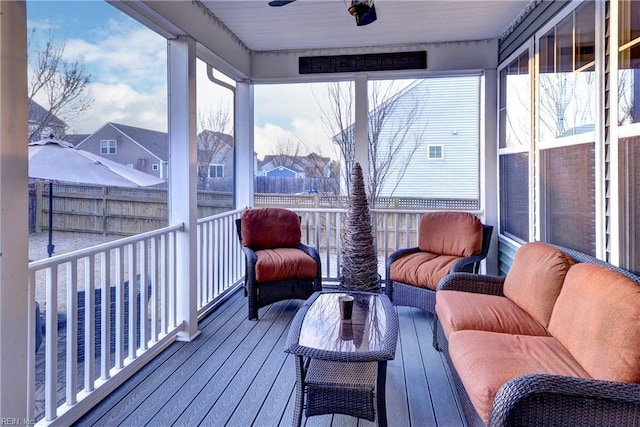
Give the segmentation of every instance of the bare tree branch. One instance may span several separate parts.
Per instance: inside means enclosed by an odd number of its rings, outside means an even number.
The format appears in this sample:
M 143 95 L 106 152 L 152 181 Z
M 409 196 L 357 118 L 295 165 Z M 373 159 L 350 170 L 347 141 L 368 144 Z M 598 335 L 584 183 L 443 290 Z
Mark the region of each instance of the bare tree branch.
M 55 33 L 50 31 L 44 46 L 34 45 L 34 53 L 29 54 L 29 76 L 28 95 L 29 99 L 45 99 L 47 105 L 42 106 L 47 112 L 30 125 L 29 140 L 38 139 L 45 129 L 60 125 L 56 118 L 62 120 L 78 117 L 91 107 L 92 101 L 85 92 L 92 76 L 86 73 L 82 59 L 70 62 L 63 59 L 65 47 L 65 41 L 55 44 Z M 34 28 L 29 34 L 28 43 L 28 49 L 32 43 L 37 43 L 36 32 Z M 55 135 L 61 138 L 65 135 Z
M 232 123 L 231 115 L 228 107 L 221 102 L 217 109 L 209 111 L 207 114 L 198 114 L 198 166 L 197 170 L 198 176 L 198 189 L 206 189 L 209 178 L 209 165 L 216 163 L 224 163 L 228 160 L 227 157 L 231 155 L 232 151 L 225 149 L 229 146 L 225 139 L 226 135 L 230 135 Z

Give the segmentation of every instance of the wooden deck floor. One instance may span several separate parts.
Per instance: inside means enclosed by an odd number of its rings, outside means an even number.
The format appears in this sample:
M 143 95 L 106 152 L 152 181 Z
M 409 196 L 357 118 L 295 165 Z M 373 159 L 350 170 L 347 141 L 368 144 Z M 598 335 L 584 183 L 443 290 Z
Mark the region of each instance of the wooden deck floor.
M 175 343 L 77 422 L 77 426 L 265 426 L 291 426 L 293 412 L 295 373 L 293 358 L 283 351 L 289 325 L 301 301 L 283 301 L 260 310 L 260 321 L 248 321 L 246 299 L 238 292 L 200 323 L 201 335 L 189 343 Z M 400 323 L 399 340 L 395 359 L 388 364 L 387 389 L 387 412 L 390 426 L 464 426 L 443 356 L 431 346 L 432 317 L 423 311 L 406 307 L 397 307 Z M 323 415 L 303 419 L 303 426 L 368 426 L 376 423 L 342 415 Z

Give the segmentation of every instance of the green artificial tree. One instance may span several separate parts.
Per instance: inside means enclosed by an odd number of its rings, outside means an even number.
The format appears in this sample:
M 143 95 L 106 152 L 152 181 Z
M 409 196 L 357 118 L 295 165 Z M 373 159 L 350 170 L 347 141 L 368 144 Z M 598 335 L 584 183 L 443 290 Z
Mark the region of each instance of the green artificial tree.
M 342 240 L 342 272 L 340 286 L 344 290 L 378 292 L 380 288 L 378 275 L 377 258 L 372 231 L 371 219 L 361 166 L 357 163 L 353 166 L 348 210 Z

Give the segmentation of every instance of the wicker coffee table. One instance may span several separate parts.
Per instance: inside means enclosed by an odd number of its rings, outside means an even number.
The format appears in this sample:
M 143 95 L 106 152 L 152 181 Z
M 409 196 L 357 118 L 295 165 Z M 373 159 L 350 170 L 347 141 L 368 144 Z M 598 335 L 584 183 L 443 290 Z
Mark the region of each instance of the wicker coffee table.
M 398 319 L 392 304 L 386 295 L 360 292 L 348 292 L 355 298 L 351 321 L 342 321 L 339 314 L 338 297 L 341 292 L 315 292 L 303 305 L 295 316 L 290 328 L 285 352 L 295 355 L 296 375 L 296 400 L 293 424 L 299 426 L 305 408 L 307 417 L 324 414 L 339 413 L 374 421 L 377 415 L 378 426 L 386 426 L 385 390 L 387 361 L 394 359 L 398 332 Z

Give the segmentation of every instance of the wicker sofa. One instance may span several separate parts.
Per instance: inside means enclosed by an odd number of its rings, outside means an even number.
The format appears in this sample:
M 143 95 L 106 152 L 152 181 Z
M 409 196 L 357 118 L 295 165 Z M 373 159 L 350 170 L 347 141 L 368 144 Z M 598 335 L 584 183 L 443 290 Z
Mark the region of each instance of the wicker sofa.
M 541 243 L 527 243 L 517 251 L 511 269 L 506 277 L 453 273 L 440 283 L 436 297 L 436 317 L 433 344 L 444 352 L 452 373 L 468 425 L 613 426 L 640 425 L 640 277 L 577 251 Z

